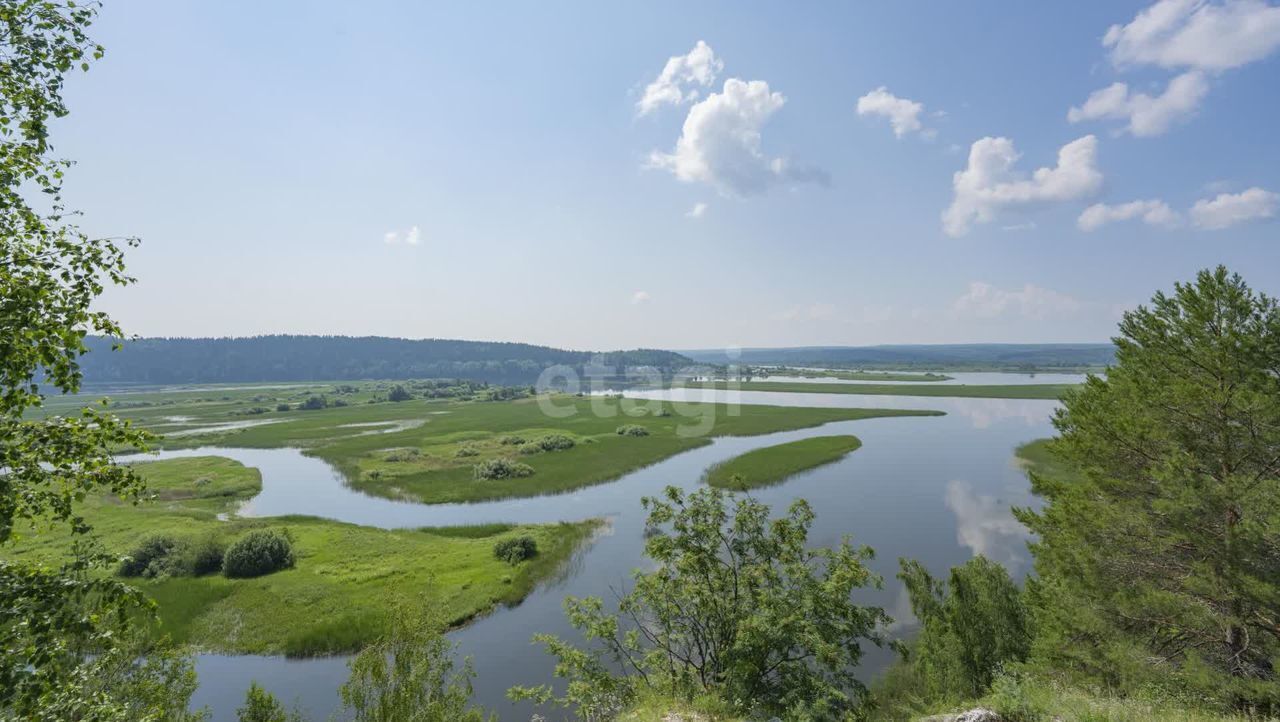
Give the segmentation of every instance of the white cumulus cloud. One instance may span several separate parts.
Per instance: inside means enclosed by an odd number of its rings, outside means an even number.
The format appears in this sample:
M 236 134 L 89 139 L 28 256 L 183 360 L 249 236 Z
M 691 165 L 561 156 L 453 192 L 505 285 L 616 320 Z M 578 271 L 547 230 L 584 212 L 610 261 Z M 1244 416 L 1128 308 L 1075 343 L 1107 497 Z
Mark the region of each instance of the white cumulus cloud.
M 684 214 L 687 217 L 696 219 L 703 217 L 708 208 L 708 204 L 704 202 L 696 202 L 692 208 Z
M 1102 203 L 1095 204 L 1085 209 L 1078 218 L 1077 225 L 1082 230 L 1090 232 L 1110 223 L 1138 219 L 1149 225 L 1168 228 L 1177 226 L 1181 221 L 1181 216 L 1163 201 L 1153 199 L 1151 200 L 1140 200 L 1122 204 L 1110 205 Z
M 1167 68 L 1190 68 L 1214 71 L 1236 68 L 1262 59 L 1280 47 L 1280 6 L 1272 6 L 1262 0 L 1227 0 L 1223 3 L 1204 0 L 1160 0 L 1139 13 L 1129 24 L 1110 26 L 1103 39 L 1103 45 L 1110 48 L 1112 61 L 1118 65 L 1149 64 Z
M 1253 187 L 1236 194 L 1222 193 L 1212 199 L 1202 199 L 1197 201 L 1190 210 L 1192 221 L 1198 227 L 1210 230 L 1223 229 L 1243 222 L 1274 217 L 1280 205 L 1280 194 L 1268 191 L 1258 187 Z
M 637 290 L 632 294 L 631 301 L 632 305 L 637 305 L 649 302 L 651 299 L 650 295 L 647 291 L 641 290 Z
M 1119 68 L 1147 65 L 1186 71 L 1171 80 L 1160 96 L 1131 92 L 1126 83 L 1117 83 L 1094 92 L 1083 105 L 1069 109 L 1068 118 L 1071 122 L 1101 119 L 1120 119 L 1128 121 L 1127 130 L 1135 136 L 1152 136 L 1162 134 L 1176 121 L 1194 112 L 1208 93 L 1211 75 L 1261 60 L 1280 47 L 1280 8 L 1261 0 L 1159 0 L 1135 16 L 1130 23 L 1110 26 L 1101 43 L 1109 49 L 1111 61 Z
M 872 115 L 882 116 L 888 119 L 896 137 L 900 139 L 913 132 L 928 136 L 933 132 L 925 129 L 919 118 L 924 109 L 924 104 L 905 98 L 899 98 L 888 91 L 887 87 L 881 86 L 858 99 L 856 109 L 858 114 L 863 116 Z
M 969 284 L 969 289 L 952 303 L 950 311 L 953 317 L 990 318 L 1017 316 L 1039 320 L 1051 317 L 1071 314 L 1081 309 L 1084 304 L 1071 296 L 1028 283 L 1022 289 L 1004 290 L 986 282 L 974 281 Z
M 1101 187 L 1103 177 L 1096 165 L 1097 138 L 1088 134 L 1063 146 L 1059 151 L 1056 166 L 1039 168 L 1029 177 L 1014 168 L 1019 156 L 1011 139 L 1000 137 L 987 137 L 974 142 L 971 147 L 966 168 L 955 173 L 953 179 L 954 197 L 952 203 L 942 214 L 944 232 L 953 236 L 962 236 L 968 232 L 973 223 L 991 223 L 1005 209 L 1043 203 L 1076 200 L 1092 195 Z
M 1208 92 L 1210 85 L 1202 72 L 1190 71 L 1173 78 L 1162 94 L 1155 96 L 1130 91 L 1127 83 L 1119 82 L 1091 94 L 1082 106 L 1070 108 L 1067 119 L 1073 123 L 1090 120 L 1107 119 L 1120 119 L 1128 122 L 1126 130 L 1135 136 L 1144 137 L 1162 134 L 1175 122 L 1194 112 Z
M 699 87 L 709 87 L 723 67 L 723 62 L 715 57 L 713 49 L 700 39 L 691 51 L 685 55 L 670 57 L 658 77 L 647 85 L 636 106 L 638 115 L 645 115 L 666 104 L 676 105 L 696 99 L 699 94 Z
M 825 182 L 825 174 L 818 170 L 792 169 L 784 158 L 768 158 L 761 149 L 761 129 L 768 119 L 784 105 L 786 100 L 782 93 L 771 91 L 766 81 L 747 81 L 731 78 L 725 81 L 722 92 L 711 94 L 691 107 L 673 151 L 669 154 L 654 150 L 649 159 L 649 166 L 667 170 L 683 182 L 706 182 L 728 196 L 744 196 L 761 193 L 780 180 Z

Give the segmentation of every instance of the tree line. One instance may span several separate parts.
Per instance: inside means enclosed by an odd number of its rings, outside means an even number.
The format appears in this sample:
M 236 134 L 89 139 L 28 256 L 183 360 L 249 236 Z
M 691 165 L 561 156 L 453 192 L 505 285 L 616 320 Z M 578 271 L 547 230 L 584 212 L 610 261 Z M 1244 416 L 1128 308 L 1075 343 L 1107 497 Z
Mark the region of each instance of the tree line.
M 545 369 L 555 366 L 571 367 L 582 378 L 589 374 L 602 379 L 625 378 L 629 370 L 652 369 L 665 378 L 693 362 L 681 355 L 666 351 L 645 349 L 607 352 L 571 351 L 527 344 L 436 339 L 417 340 L 396 338 L 301 335 L 268 335 L 236 338 L 150 338 L 128 339 L 93 337 L 86 339 L 87 350 L 99 352 L 86 355 L 80 367 L 86 382 L 160 384 L 375 379 L 442 378 L 464 379 L 506 385 L 534 384 Z

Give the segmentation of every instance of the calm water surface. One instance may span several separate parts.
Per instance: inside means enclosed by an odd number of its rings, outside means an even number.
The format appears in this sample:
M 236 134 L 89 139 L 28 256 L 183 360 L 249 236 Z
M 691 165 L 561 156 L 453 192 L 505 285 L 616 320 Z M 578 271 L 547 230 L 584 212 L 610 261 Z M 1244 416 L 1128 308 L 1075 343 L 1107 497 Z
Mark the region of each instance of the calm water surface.
M 1003 563 L 1018 577 L 1028 571 L 1027 532 L 1010 516 L 1009 506 L 1035 504 L 1026 479 L 1011 457 L 1016 445 L 1051 434 L 1048 418 L 1055 402 L 1032 400 L 964 399 L 720 391 L 679 389 L 629 392 L 634 397 L 776 405 L 937 409 L 947 416 L 860 420 L 748 438 L 721 438 L 606 484 L 560 495 L 474 504 L 422 505 L 381 499 L 350 490 L 332 466 L 294 450 L 209 448 L 164 452 L 162 458 L 215 453 L 261 469 L 264 491 L 245 505 L 241 514 L 267 516 L 297 512 L 387 528 L 500 521 L 538 522 L 603 517 L 610 522 L 597 540 L 578 555 L 558 578 L 545 583 L 519 606 L 499 610 L 450 635 L 475 662 L 477 700 L 508 720 L 529 720 L 533 709 L 506 701 L 505 690 L 512 685 L 551 681 L 551 660 L 528 641 L 535 631 L 574 636 L 564 621 L 561 604 L 566 595 L 605 595 L 626 585 L 631 570 L 642 566 L 643 513 L 638 500 L 671 484 L 693 490 L 706 467 L 751 449 L 812 436 L 851 433 L 861 437 L 864 446 L 839 462 L 804 473 L 783 484 L 752 493 L 762 501 L 780 508 L 796 498 L 809 499 L 817 514 L 810 542 L 830 546 L 846 535 L 877 550 L 872 567 L 886 578 L 885 589 L 864 592 L 859 601 L 885 607 L 905 632 L 911 625 L 909 606 L 895 575 L 898 556 L 916 557 L 938 574 L 980 552 Z M 345 657 L 290 661 L 281 657 L 202 655 L 196 661 L 201 685 L 192 703 L 211 708 L 214 720 L 232 720 L 250 680 L 256 680 L 283 700 L 300 704 L 314 719 L 324 719 L 340 706 L 336 689 L 347 677 Z M 890 660 L 889 653 L 871 648 L 865 659 L 865 674 L 870 677 Z M 1008 374 L 989 383 L 1009 383 Z

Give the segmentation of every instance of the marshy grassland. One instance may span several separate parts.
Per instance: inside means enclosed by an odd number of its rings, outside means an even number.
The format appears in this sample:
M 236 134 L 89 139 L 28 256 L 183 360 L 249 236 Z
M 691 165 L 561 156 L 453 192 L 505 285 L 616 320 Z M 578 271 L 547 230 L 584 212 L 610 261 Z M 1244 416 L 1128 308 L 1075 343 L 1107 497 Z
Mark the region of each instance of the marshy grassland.
M 691 448 L 708 444 L 715 436 L 749 436 L 817 426 L 832 422 L 890 416 L 940 414 L 933 411 L 815 408 L 675 402 L 561 394 L 502 401 L 417 397 L 400 402 L 386 401 L 391 382 L 350 383 L 167 390 L 113 396 L 110 408 L 136 423 L 166 436 L 156 444 L 164 448 L 227 446 L 262 448 L 296 447 L 337 467 L 352 487 L 374 495 L 423 503 L 470 502 L 562 492 L 608 481 Z M 521 475 L 477 478 L 478 470 L 498 459 L 521 467 Z M 310 398 L 324 398 L 323 408 L 304 408 Z M 620 434 L 620 427 L 643 427 L 639 434 Z
M 296 557 L 295 567 L 254 578 L 232 580 L 220 574 L 131 580 L 157 603 L 162 632 L 200 649 L 229 653 L 329 654 L 357 650 L 385 631 L 386 616 L 397 601 L 425 598 L 454 626 L 500 605 L 518 602 L 540 581 L 553 575 L 600 523 L 595 521 L 539 525 L 491 525 L 407 530 L 386 530 L 303 516 L 244 518 L 233 516 L 238 504 L 262 490 L 259 472 L 226 458 L 211 456 L 140 462 L 138 467 L 153 498 L 136 504 L 105 495 L 86 498 L 81 511 L 108 552 L 117 555 L 129 554 L 145 539 L 159 535 L 192 542 L 211 541 L 224 547 L 253 529 L 275 529 L 290 536 Z M 53 561 L 65 557 L 71 537 L 64 531 L 43 531 L 29 536 L 8 552 L 13 555 Z M 533 559 L 513 565 L 495 558 L 492 548 L 499 540 L 529 535 L 537 542 L 538 554 Z
M 808 438 L 749 451 L 708 468 L 704 478 L 709 485 L 734 490 L 743 490 L 777 484 L 803 471 L 838 461 L 861 446 L 861 441 L 853 435 L 839 435 Z
M 1076 388 L 1074 384 L 981 385 L 949 384 L 843 384 L 812 382 L 780 382 L 770 381 L 718 382 L 691 382 L 684 385 L 689 388 L 794 393 L 816 393 L 901 396 L 1058 400 L 1068 389 Z

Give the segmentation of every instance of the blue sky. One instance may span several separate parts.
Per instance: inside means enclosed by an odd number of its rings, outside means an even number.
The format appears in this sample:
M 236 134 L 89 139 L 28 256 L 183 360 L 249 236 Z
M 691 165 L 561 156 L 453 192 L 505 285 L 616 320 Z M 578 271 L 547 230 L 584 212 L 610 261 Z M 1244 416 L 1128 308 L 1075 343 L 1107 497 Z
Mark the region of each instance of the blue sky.
M 55 128 L 56 150 L 78 161 L 66 191 L 91 233 L 144 239 L 129 261 L 138 285 L 108 293 L 103 302 L 131 332 L 146 335 L 239 335 L 285 332 L 513 340 L 580 348 L 1105 340 L 1121 311 L 1207 266 L 1225 262 L 1265 292 L 1280 294 L 1280 6 L 1260 0 L 1075 3 L 980 2 L 783 3 L 288 3 L 108 1 L 94 30 L 108 55 L 66 90 L 73 113 Z

